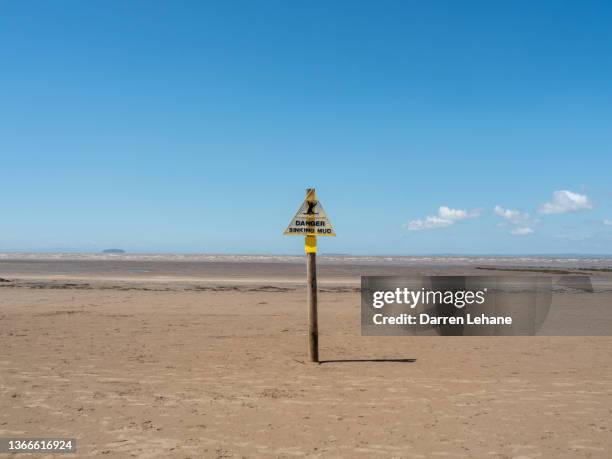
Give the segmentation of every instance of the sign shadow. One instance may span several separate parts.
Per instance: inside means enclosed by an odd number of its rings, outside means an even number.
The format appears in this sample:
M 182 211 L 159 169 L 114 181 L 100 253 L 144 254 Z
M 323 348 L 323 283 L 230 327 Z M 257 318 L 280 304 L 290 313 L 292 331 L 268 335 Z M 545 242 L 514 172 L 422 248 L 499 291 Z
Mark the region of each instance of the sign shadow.
M 322 360 L 319 362 L 320 364 L 333 363 L 393 363 L 414 363 L 418 360 L 415 358 L 374 358 L 370 359 L 340 359 Z

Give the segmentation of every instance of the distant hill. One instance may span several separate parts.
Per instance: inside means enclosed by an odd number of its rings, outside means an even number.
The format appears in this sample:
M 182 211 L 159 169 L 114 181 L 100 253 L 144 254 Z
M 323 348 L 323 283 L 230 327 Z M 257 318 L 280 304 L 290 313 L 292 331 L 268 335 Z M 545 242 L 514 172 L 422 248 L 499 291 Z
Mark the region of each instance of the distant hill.
M 109 254 L 122 254 L 126 253 L 125 250 L 114 248 L 110 248 L 112 249 L 106 249 L 102 251 L 102 253 Z

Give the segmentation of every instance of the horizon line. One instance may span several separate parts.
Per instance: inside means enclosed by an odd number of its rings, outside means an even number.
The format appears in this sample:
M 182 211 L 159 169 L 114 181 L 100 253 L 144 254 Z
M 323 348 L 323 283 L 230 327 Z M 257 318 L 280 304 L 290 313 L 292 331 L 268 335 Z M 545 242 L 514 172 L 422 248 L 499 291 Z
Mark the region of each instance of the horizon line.
M 170 251 L 128 251 L 126 250 L 122 253 L 106 253 L 102 250 L 97 251 L 74 249 L 55 250 L 53 249 L 34 250 L 28 249 L 0 249 L 0 254 L 8 255 L 13 254 L 50 255 L 54 254 L 59 255 L 63 254 L 68 255 L 168 255 L 241 256 L 301 256 L 305 254 L 301 252 L 290 253 L 258 252 L 226 252 Z M 318 256 L 339 257 L 414 257 L 418 258 L 429 257 L 506 257 L 510 258 L 521 257 L 556 257 L 560 258 L 575 257 L 593 257 L 612 258 L 612 253 L 571 252 L 529 253 L 474 253 L 446 252 L 414 254 L 391 254 L 387 253 L 365 254 L 338 252 L 319 252 Z

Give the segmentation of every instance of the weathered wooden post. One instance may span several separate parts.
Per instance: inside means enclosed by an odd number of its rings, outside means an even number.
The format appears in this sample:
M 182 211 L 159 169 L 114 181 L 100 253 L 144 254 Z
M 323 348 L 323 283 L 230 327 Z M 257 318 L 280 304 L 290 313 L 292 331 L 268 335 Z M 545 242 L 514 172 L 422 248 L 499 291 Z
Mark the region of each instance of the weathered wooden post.
M 316 198 L 315 188 L 308 188 L 306 192 L 305 200 L 284 233 L 286 235 L 305 235 L 305 248 L 307 264 L 307 295 L 309 324 L 308 329 L 309 354 L 311 362 L 319 362 L 318 339 L 318 315 L 317 292 L 316 257 L 317 247 L 317 236 L 336 236 L 331 224 L 324 211 L 322 206 Z
M 316 262 L 317 242 L 317 235 L 305 235 L 305 249 L 307 260 L 307 293 L 309 325 L 308 329 L 309 343 L 309 355 L 312 362 L 319 362 L 318 341 L 318 321 L 317 288 Z M 314 189 L 306 189 L 306 201 L 310 209 L 314 209 L 316 205 L 316 194 Z M 314 213 L 308 217 L 310 221 L 314 221 Z

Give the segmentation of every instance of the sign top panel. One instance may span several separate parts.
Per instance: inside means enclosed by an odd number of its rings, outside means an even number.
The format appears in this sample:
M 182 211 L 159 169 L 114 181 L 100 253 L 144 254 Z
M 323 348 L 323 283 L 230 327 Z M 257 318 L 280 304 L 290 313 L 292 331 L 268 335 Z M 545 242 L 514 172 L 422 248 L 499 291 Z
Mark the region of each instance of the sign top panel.
M 295 236 L 306 236 L 310 235 L 319 236 L 337 236 L 331 223 L 328 218 L 322 205 L 316 198 L 313 190 L 311 190 L 293 218 L 284 232 L 284 235 Z

